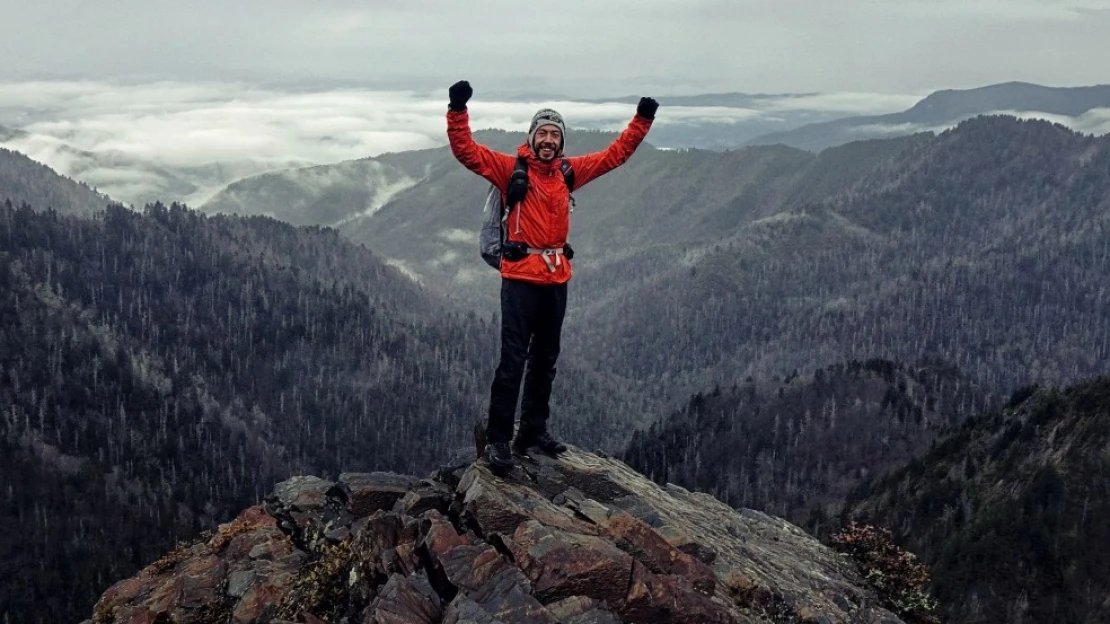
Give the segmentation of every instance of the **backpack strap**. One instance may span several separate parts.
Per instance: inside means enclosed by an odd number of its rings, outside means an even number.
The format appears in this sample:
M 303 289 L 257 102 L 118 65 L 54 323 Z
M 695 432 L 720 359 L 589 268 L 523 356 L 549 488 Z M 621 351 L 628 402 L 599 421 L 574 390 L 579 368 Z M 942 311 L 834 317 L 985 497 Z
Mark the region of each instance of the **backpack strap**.
M 569 191 L 573 192 L 575 180 L 575 172 L 569 160 L 563 156 L 560 163 L 560 172 Z M 512 173 L 521 172 L 527 174 L 528 168 L 527 157 L 517 156 L 514 168 Z
M 569 210 L 573 213 L 576 202 L 574 196 L 573 196 L 575 180 L 575 173 L 568 159 L 563 157 L 560 164 L 560 170 L 562 174 L 568 190 L 571 193 Z
M 575 173 L 568 159 L 564 157 L 561 160 L 560 169 L 567 187 L 570 192 L 574 192 Z
M 506 187 L 505 202 L 505 210 L 509 211 L 518 203 L 524 199 L 528 189 L 528 163 L 525 157 L 518 156 L 509 180 Z
M 506 192 L 505 201 L 506 211 L 511 210 L 513 206 L 523 200 L 528 188 L 527 180 L 528 164 L 526 157 L 517 156 L 516 161 Z M 565 157 L 561 159 L 559 168 L 568 191 L 573 192 L 575 181 L 575 173 L 569 160 Z M 522 183 L 513 183 L 522 175 L 524 179 Z M 574 200 L 572 195 L 571 202 L 573 207 Z

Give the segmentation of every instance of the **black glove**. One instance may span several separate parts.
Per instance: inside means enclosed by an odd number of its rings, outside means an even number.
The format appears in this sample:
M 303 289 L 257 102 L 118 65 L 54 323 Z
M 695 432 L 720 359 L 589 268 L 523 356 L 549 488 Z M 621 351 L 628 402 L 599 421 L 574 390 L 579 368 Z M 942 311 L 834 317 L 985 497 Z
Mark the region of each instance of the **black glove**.
M 654 119 L 655 114 L 659 106 L 658 102 L 654 99 L 649 97 L 642 97 L 637 107 L 637 114 L 648 119 Z
M 462 80 L 452 85 L 449 89 L 449 99 L 450 97 L 449 109 L 453 111 L 461 111 L 466 110 L 468 101 L 473 94 L 473 90 L 468 81 Z
M 574 251 L 570 244 L 566 243 L 563 248 L 563 253 L 564 257 L 568 260 L 572 260 L 574 256 Z

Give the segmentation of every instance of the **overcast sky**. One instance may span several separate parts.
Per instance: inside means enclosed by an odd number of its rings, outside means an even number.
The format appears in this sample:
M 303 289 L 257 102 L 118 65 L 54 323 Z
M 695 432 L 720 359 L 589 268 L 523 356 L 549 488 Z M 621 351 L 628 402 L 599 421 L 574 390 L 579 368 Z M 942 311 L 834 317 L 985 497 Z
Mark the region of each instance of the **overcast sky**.
M 0 78 L 231 80 L 292 83 L 338 82 L 366 87 L 445 88 L 454 78 L 470 78 L 478 92 L 545 91 L 569 95 L 678 94 L 712 91 L 771 92 L 847 91 L 903 94 L 1020 80 L 1055 86 L 1074 86 L 1110 82 L 1110 0 L 564 0 L 544 4 L 514 0 L 363 0 L 359 2 L 334 0 L 103 0 L 0 0 L 3 35 L 0 39 Z

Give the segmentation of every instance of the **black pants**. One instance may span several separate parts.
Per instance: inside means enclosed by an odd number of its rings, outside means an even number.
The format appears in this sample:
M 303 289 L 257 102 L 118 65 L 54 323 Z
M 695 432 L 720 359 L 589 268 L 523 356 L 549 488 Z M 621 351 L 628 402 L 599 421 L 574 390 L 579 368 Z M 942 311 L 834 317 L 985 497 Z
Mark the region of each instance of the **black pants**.
M 487 436 L 489 442 L 508 442 L 512 438 L 515 413 L 522 377 L 524 381 L 524 391 L 521 401 L 521 430 L 526 436 L 546 432 L 552 383 L 556 375 L 556 363 L 560 349 L 561 330 L 566 308 L 567 284 L 543 285 L 503 278 L 501 290 L 501 338 L 500 359 L 491 388 Z

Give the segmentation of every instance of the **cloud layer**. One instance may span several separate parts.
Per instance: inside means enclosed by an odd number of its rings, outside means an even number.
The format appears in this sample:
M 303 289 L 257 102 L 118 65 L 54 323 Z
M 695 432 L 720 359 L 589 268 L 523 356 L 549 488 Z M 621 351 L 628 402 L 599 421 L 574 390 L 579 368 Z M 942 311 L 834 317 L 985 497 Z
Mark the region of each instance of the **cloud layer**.
M 27 133 L 2 143 L 128 203 L 141 204 L 154 199 L 183 200 L 197 206 L 230 181 L 269 170 L 342 161 L 445 144 L 445 93 L 356 89 L 294 90 L 226 82 L 159 82 L 138 84 L 98 81 L 33 81 L 0 83 L 0 125 Z M 872 115 L 909 109 L 925 94 L 839 93 L 750 97 L 746 106 L 665 106 L 656 124 L 661 128 L 699 125 L 759 123 L 783 118 Z M 537 107 L 550 106 L 559 109 L 572 127 L 620 130 L 634 113 L 633 103 L 533 98 L 501 99 L 478 90 L 471 105 L 472 127 L 524 130 Z M 1079 131 L 1100 134 L 1110 131 L 1110 110 L 1097 109 L 1077 118 L 1051 118 Z
M 0 83 L 0 125 L 25 131 L 26 135 L 4 143 L 68 175 L 81 179 L 118 198 L 137 205 L 155 197 L 200 201 L 233 179 L 273 169 L 340 161 L 445 144 L 445 93 L 343 89 L 290 91 L 233 83 L 158 82 L 146 84 L 127 84 L 93 81 L 35 81 Z M 669 106 L 658 124 L 735 123 L 801 110 L 833 112 L 846 115 L 890 112 L 912 105 L 918 95 L 894 96 L 859 93 L 772 97 L 759 100 L 757 108 Z M 471 105 L 472 127 L 524 130 L 537 107 L 552 106 L 561 111 L 573 127 L 619 130 L 634 114 L 634 104 L 526 98 L 514 101 L 497 100 L 478 92 Z

